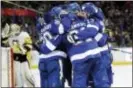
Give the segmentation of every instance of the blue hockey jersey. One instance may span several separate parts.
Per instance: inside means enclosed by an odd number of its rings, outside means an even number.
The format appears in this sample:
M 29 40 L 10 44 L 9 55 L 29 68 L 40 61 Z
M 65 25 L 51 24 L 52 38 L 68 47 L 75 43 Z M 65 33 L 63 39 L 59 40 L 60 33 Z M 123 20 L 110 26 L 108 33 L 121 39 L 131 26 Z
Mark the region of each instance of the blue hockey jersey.
M 97 34 L 99 31 L 99 24 L 93 20 L 92 19 L 88 19 L 84 21 L 86 22 L 84 27 L 81 27 L 77 35 L 79 38 L 79 39 L 84 40 L 88 38 L 92 38 L 97 35 Z
M 61 36 L 60 35 L 56 35 L 54 36 L 50 34 L 51 33 L 47 31 L 48 32 L 45 32 L 43 36 L 44 40 L 43 38 L 43 42 L 44 43 L 40 44 L 40 49 L 41 53 L 46 54 L 47 54 L 55 50 L 60 43 L 61 41 Z
M 99 51 L 97 42 L 92 38 L 97 34 L 98 30 L 98 26 L 96 25 L 97 24 L 90 21 L 87 21 L 83 19 L 76 19 L 76 20 L 72 22 L 70 29 L 67 35 L 66 34 L 67 38 L 67 39 L 69 47 L 67 48 L 68 54 L 72 63 L 80 61 L 83 61 L 87 59 L 98 57 L 100 56 L 100 51 Z
M 96 18 L 90 18 L 90 20 L 95 21 L 99 26 L 99 32 L 102 33 L 104 32 L 105 28 L 104 22 L 103 21 Z
M 54 20 L 53 20 L 48 24 L 44 26 L 43 27 L 41 30 L 41 32 L 49 31 L 51 33 L 55 35 L 62 34 L 64 33 L 64 28 L 60 21 L 61 20 L 56 19 Z
M 96 40 L 100 49 L 100 52 L 103 53 L 109 52 L 111 50 L 111 46 L 108 46 L 107 41 L 108 37 L 107 34 L 102 33 L 98 33 L 95 37 L 94 39 Z
M 103 54 L 107 52 L 108 53 L 112 48 L 112 46 L 108 45 L 108 38 L 109 36 L 107 34 L 103 33 L 105 28 L 104 22 L 101 20 L 95 18 L 95 20 L 99 25 L 99 32 L 94 38 L 97 42 L 99 46 L 101 54 L 102 53 Z
M 59 28 L 58 27 L 54 28 L 52 24 L 54 23 L 51 23 L 46 25 L 41 29 L 40 33 L 40 37 L 43 41 L 42 45 L 41 43 L 40 46 L 40 51 L 41 53 L 40 58 L 46 59 L 55 57 L 55 58 L 59 57 L 57 58 L 66 57 L 66 54 L 63 52 L 59 50 L 56 50 L 57 46 L 58 47 L 62 40 L 62 35 L 60 35 L 57 33 L 61 31 L 54 32 L 56 31 L 53 31 L 54 29 L 59 30 Z
M 107 44 L 108 35 L 104 33 L 98 33 L 94 38 L 97 42 L 100 47 L 105 46 L 103 45 Z

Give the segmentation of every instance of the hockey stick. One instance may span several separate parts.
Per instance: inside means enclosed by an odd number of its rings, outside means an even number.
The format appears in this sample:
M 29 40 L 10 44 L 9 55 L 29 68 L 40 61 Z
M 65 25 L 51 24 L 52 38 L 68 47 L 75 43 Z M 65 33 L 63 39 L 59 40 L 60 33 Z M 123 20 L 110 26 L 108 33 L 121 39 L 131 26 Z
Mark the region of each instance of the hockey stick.
M 133 53 L 122 50 L 114 48 L 111 50 L 118 51 L 119 51 L 123 53 L 131 54 Z

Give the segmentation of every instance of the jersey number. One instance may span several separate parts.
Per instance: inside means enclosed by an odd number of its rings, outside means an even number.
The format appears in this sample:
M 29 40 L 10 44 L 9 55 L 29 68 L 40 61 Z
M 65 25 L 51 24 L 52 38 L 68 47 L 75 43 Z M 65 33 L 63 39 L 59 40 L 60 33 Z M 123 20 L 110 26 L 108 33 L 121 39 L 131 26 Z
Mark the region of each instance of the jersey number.
M 42 41 L 43 39 L 43 43 L 44 43 L 48 40 L 52 39 L 53 37 L 50 32 L 47 31 L 43 33 L 41 39 Z
M 71 43 L 76 44 L 78 40 L 78 35 L 77 37 L 78 31 L 76 30 L 74 30 L 70 32 L 69 33 L 67 36 L 67 40 Z

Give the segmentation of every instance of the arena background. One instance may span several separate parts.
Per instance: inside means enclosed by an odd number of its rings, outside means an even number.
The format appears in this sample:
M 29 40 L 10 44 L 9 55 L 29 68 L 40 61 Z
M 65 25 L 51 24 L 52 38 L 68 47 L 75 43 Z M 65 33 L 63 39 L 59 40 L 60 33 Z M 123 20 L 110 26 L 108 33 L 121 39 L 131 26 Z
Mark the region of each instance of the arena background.
M 123 47 L 127 47 L 132 46 L 132 39 L 133 39 L 131 35 L 132 35 L 133 23 L 133 3 L 129 1 L 91 1 L 94 2 L 98 7 L 102 8 L 103 11 L 105 15 L 105 23 L 107 34 L 108 32 L 110 36 L 112 41 L 111 41 L 114 46 Z M 34 39 L 35 35 L 35 29 L 36 19 L 38 16 L 42 16 L 43 17 L 45 13 L 49 10 L 54 6 L 70 3 L 70 1 L 13 1 L 10 3 L 7 1 L 2 1 L 1 4 L 1 9 L 2 13 L 1 18 L 2 27 L 7 22 L 13 22 L 17 21 L 22 23 L 20 24 L 22 24 L 24 28 L 27 23 L 28 25 L 27 31 L 31 34 Z M 26 14 L 26 11 L 20 11 L 19 9 L 28 10 L 29 12 L 30 13 Z M 16 15 L 15 13 L 14 15 L 13 10 L 17 9 L 19 10 L 18 11 Z M 85 3 L 85 1 L 76 1 L 80 4 Z
M 117 84 L 118 87 L 123 87 L 123 86 L 127 87 L 128 86 L 130 87 L 132 84 L 132 71 L 131 73 L 132 66 L 131 68 L 132 60 L 132 45 L 133 35 L 132 37 L 133 29 L 133 2 L 129 1 L 90 1 L 92 2 L 96 5 L 102 9 L 105 15 L 105 19 L 106 33 L 108 33 L 110 37 L 110 42 L 113 46 L 113 47 L 117 49 L 119 51 L 113 51 L 114 63 L 112 64 L 117 65 L 121 65 L 121 67 L 119 66 L 114 67 L 114 71 L 116 72 L 115 78 L 116 78 L 114 86 L 115 88 Z M 33 42 L 36 38 L 37 40 L 36 30 L 35 32 L 36 19 L 39 17 L 44 17 L 48 10 L 49 10 L 54 6 L 70 3 L 70 1 L 1 1 L 1 29 L 4 27 L 5 23 L 17 23 L 21 24 L 23 29 L 27 31 L 32 36 Z M 86 2 L 87 1 L 75 1 L 78 2 L 80 4 L 82 4 Z M 122 77 L 126 80 L 122 81 Z M 126 53 L 126 52 L 130 52 L 131 54 Z M 3 48 L 3 44 L 1 44 L 2 46 Z M 123 52 L 121 51 L 125 51 L 125 53 Z M 125 75 L 128 77 L 124 77 Z

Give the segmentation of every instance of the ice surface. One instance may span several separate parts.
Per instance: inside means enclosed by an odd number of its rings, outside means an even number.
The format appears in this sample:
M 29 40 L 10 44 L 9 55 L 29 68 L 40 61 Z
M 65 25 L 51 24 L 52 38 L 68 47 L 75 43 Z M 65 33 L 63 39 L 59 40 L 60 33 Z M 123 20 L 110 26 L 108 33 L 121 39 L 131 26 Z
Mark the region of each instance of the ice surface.
M 132 65 L 124 65 L 126 66 L 122 65 L 117 65 L 119 66 L 113 66 L 114 77 L 113 75 L 114 79 L 114 81 L 112 85 L 112 87 L 132 87 Z M 65 87 L 68 87 L 67 82 L 65 83 Z
M 112 85 L 112 87 L 132 87 L 132 65 L 127 65 L 123 66 L 122 65 L 118 66 L 113 66 L 114 76 L 114 81 Z

